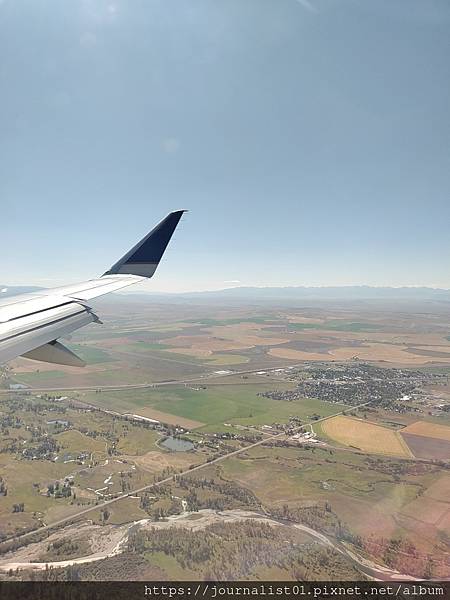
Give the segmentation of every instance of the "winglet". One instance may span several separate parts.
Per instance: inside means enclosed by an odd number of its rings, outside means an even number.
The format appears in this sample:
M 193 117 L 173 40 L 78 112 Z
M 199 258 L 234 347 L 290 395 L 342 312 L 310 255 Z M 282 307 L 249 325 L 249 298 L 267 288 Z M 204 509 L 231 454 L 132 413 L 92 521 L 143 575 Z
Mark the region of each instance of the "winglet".
M 121 274 L 125 274 L 136 275 L 149 278 L 152 277 L 177 226 L 185 210 L 180 210 L 171 213 L 164 219 L 148 234 L 108 270 L 104 275 Z

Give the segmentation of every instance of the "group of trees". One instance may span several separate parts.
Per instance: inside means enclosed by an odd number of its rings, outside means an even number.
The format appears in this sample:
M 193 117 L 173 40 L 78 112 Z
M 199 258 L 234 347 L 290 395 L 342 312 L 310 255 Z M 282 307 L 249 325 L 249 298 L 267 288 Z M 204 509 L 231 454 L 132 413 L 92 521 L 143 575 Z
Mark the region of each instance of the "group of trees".
M 448 564 L 445 560 L 444 555 L 440 556 L 439 555 L 431 556 L 427 553 L 420 550 L 409 540 L 399 537 L 386 538 L 372 535 L 362 541 L 364 550 L 377 559 L 382 561 L 390 567 L 403 573 L 418 577 L 424 577 L 425 579 L 444 577 L 448 574 Z
M 60 447 L 54 438 L 50 436 L 43 436 L 41 442 L 36 446 L 30 446 L 24 449 L 22 453 L 23 457 L 30 460 L 34 459 L 47 460 L 53 460 L 55 454 L 59 452 Z
M 228 523 L 220 522 L 212 524 L 198 531 L 184 530 L 179 528 L 156 529 L 147 530 L 139 529 L 131 534 L 128 541 L 128 548 L 131 553 L 148 556 L 151 564 L 151 553 L 161 552 L 176 559 L 183 569 L 197 572 L 205 580 L 229 580 L 247 578 L 266 569 L 276 568 L 286 572 L 286 576 L 309 572 L 310 576 L 318 575 L 327 576 L 335 574 L 341 578 L 355 577 L 353 569 L 344 558 L 335 551 L 315 544 L 303 544 L 297 531 L 252 519 Z
M 186 498 L 190 510 L 198 510 L 202 508 L 206 508 L 218 510 L 223 510 L 227 508 L 235 508 L 240 506 L 251 507 L 259 507 L 260 503 L 257 497 L 248 489 L 240 486 L 233 481 L 227 481 L 222 479 L 208 478 L 200 478 L 185 476 L 178 476 L 175 481 L 183 489 L 190 491 Z M 197 492 L 201 489 L 201 493 Z
M 54 483 L 50 483 L 47 487 L 47 496 L 52 496 L 55 498 L 66 498 L 72 496 L 72 491 L 70 482 L 65 482 L 61 484 L 57 481 Z

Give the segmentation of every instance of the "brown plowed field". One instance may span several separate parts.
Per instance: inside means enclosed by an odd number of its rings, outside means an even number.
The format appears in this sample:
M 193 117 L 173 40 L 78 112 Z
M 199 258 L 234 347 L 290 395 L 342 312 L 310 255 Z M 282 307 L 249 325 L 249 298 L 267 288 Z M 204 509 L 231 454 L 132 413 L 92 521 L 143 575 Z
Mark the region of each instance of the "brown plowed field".
M 439 460 L 450 460 L 450 442 L 436 438 L 428 437 L 421 435 L 415 435 L 401 432 L 401 435 L 416 458 Z

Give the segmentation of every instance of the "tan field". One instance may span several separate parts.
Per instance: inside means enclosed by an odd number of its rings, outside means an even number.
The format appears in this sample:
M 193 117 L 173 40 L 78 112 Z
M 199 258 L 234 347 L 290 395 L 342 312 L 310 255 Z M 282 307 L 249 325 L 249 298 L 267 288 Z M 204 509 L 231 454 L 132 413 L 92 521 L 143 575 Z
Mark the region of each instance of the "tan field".
M 217 326 L 210 328 L 210 331 L 214 337 L 222 339 L 232 340 L 239 343 L 248 345 L 251 347 L 261 345 L 274 345 L 286 343 L 290 340 L 286 338 L 267 337 L 263 337 L 256 334 L 262 327 L 261 325 L 250 323 L 222 326 Z
M 407 351 L 407 346 L 401 346 L 389 344 L 377 343 L 372 343 L 356 348 L 341 348 L 330 351 L 330 355 L 336 359 L 341 360 L 350 359 L 355 356 L 363 360 L 382 361 L 405 364 L 424 364 L 428 362 L 436 361 L 436 358 L 419 355 Z M 439 362 L 450 362 L 450 356 L 447 358 L 439 358 Z
M 10 366 L 14 372 L 18 374 L 23 373 L 33 373 L 37 371 L 42 373 L 57 370 L 65 373 L 77 375 L 80 374 L 80 367 L 74 367 L 63 365 L 56 365 L 53 363 L 49 363 L 23 358 L 18 358 L 10 363 Z M 86 374 L 105 371 L 107 369 L 115 368 L 115 365 L 108 363 L 106 367 L 105 364 L 88 364 L 83 367 L 82 373 Z
M 430 486 L 425 493 L 425 495 L 435 500 L 442 501 L 448 501 L 450 498 L 450 475 L 444 475 Z
M 398 364 L 411 365 L 419 365 L 434 362 L 445 363 L 450 362 L 450 355 L 437 358 L 433 356 L 418 355 L 408 350 L 407 346 L 384 343 L 370 343 L 362 346 L 352 347 L 331 348 L 325 353 L 313 353 L 286 348 L 273 348 L 269 350 L 269 354 L 276 357 L 302 361 L 313 361 L 336 360 L 341 361 L 350 360 L 356 358 L 375 362 L 382 361 Z M 432 351 L 434 347 L 428 347 L 423 350 L 428 350 Z
M 447 501 L 436 501 L 428 497 L 423 496 L 406 505 L 402 510 L 402 513 L 407 516 L 414 518 L 429 524 L 438 525 L 446 516 L 450 510 L 450 503 Z
M 184 347 L 165 349 L 164 352 L 166 352 L 178 354 L 182 354 L 188 356 L 199 357 L 201 358 L 210 356 L 213 352 L 213 350 L 196 346 L 194 347 Z
M 325 330 L 318 331 L 313 329 L 307 329 L 300 333 L 301 338 L 316 339 L 319 333 L 321 339 L 326 339 L 333 343 L 344 340 L 351 341 L 360 341 L 370 343 L 397 344 L 405 346 L 413 346 L 417 348 L 420 346 L 434 346 L 435 348 L 426 348 L 435 351 L 437 346 L 450 348 L 450 345 L 443 335 L 434 333 L 405 333 L 407 332 L 396 333 L 387 331 L 381 332 L 372 331 L 368 332 L 339 331 Z
M 222 351 L 247 349 L 252 346 L 235 341 L 226 339 L 220 339 L 209 336 L 178 336 L 170 340 L 172 348 L 165 350 L 169 352 L 181 352 L 187 354 L 191 354 L 195 356 L 207 356 L 213 352 Z M 193 352 L 186 352 L 186 350 L 191 351 Z
M 412 457 L 410 450 L 399 434 L 396 432 L 370 422 L 344 416 L 336 416 L 321 423 L 321 427 L 324 433 L 329 437 L 344 445 L 355 447 L 365 452 L 404 457 Z
M 294 323 L 321 324 L 325 322 L 325 319 L 309 317 L 305 317 L 287 314 L 286 317 L 290 323 Z
M 329 353 L 315 353 L 286 348 L 280 347 L 282 348 L 273 348 L 269 350 L 268 354 L 275 357 L 279 358 L 283 358 L 291 360 L 304 361 L 326 361 L 331 359 Z
M 440 352 L 446 353 L 450 355 L 450 344 L 446 345 L 432 345 L 420 346 L 416 346 L 417 349 L 425 351 Z
M 423 422 L 425 421 L 418 421 L 402 429 L 402 433 L 434 438 L 439 439 L 450 442 L 450 427 L 448 426 L 431 423 Z
M 139 467 L 145 471 L 149 471 L 153 473 L 158 473 L 169 467 L 175 468 L 179 470 L 189 467 L 189 465 L 200 462 L 198 456 L 191 455 L 186 453 L 173 453 L 157 451 L 151 451 L 139 457 L 132 456 L 128 458 Z
M 180 335 L 175 337 L 170 340 L 170 345 L 173 346 L 165 351 L 175 353 L 181 353 L 192 356 L 201 357 L 209 356 L 214 352 L 249 349 L 256 346 L 267 345 L 276 345 L 288 342 L 289 340 L 284 338 L 270 337 L 263 337 L 257 334 L 262 327 L 260 324 L 248 323 L 243 323 L 236 325 L 216 326 L 208 329 L 210 335 Z

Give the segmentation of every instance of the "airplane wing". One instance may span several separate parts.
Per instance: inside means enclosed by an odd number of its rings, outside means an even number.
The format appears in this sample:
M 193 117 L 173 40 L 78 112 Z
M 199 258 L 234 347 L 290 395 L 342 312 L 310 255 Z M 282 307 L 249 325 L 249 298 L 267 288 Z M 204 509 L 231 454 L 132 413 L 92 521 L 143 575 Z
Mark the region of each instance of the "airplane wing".
M 184 210 L 171 213 L 137 244 L 99 278 L 80 283 L 6 298 L 0 302 L 0 365 L 19 356 L 49 362 L 74 366 L 84 366 L 84 362 L 57 340 L 92 322 L 99 322 L 99 318 L 88 304 L 89 300 L 140 282 L 152 277 L 180 220 Z

